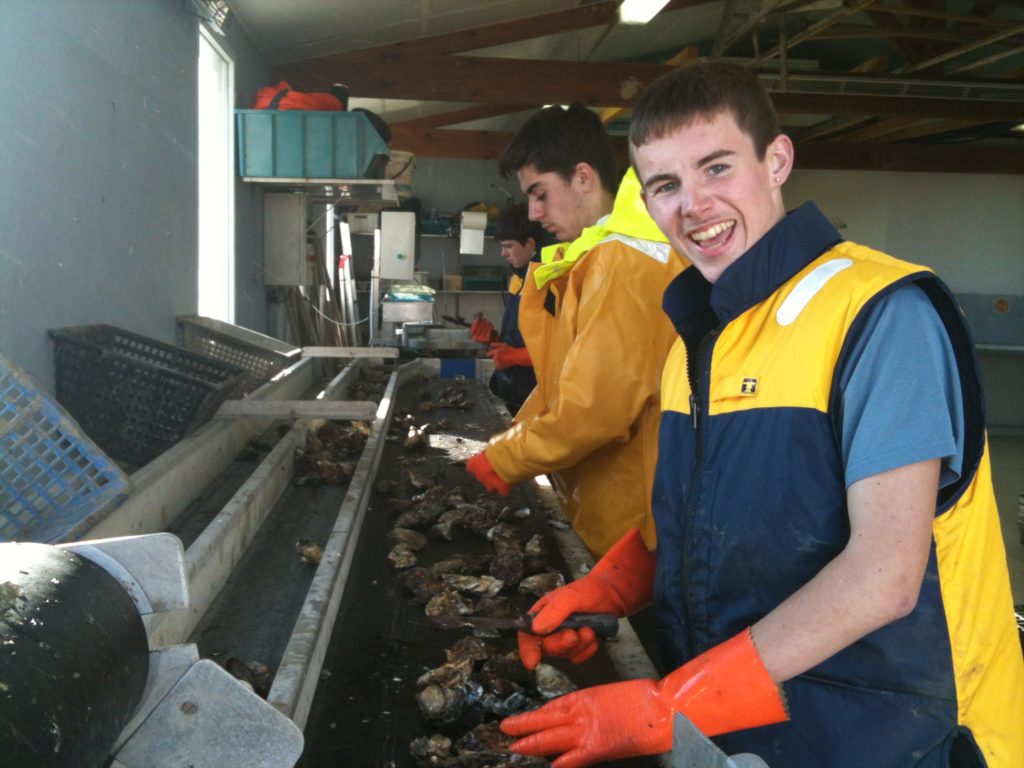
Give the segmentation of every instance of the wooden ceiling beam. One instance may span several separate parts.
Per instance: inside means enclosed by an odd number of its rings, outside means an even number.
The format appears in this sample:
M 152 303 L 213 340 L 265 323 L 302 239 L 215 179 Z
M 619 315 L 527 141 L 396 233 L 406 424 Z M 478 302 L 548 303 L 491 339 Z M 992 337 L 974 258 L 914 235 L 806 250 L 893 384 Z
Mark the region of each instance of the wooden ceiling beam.
M 947 120 L 924 120 L 916 118 L 891 118 L 851 132 L 842 136 L 842 141 L 854 143 L 883 140 L 887 142 L 903 141 L 986 124 L 980 121 L 969 119 Z
M 389 123 L 389 127 L 393 130 L 397 127 L 410 132 L 425 131 L 482 119 L 496 117 L 523 110 L 523 105 L 495 104 L 482 104 L 462 109 L 452 110 L 406 120 Z
M 659 76 L 673 70 L 671 65 L 599 62 L 549 61 L 461 56 L 408 56 L 395 53 L 371 67 L 363 67 L 342 73 L 324 73 L 332 81 L 346 82 L 353 96 L 498 104 L 526 109 L 540 104 L 581 102 L 594 107 L 630 107 L 643 88 Z M 1024 122 L 1024 102 L 984 100 L 962 100 L 896 96 L 891 97 L 844 94 L 790 93 L 771 95 L 781 114 L 812 114 L 886 116 L 901 115 L 950 119 L 973 117 L 986 122 L 1009 121 Z
M 1024 150 L 1012 148 L 957 145 L 926 145 L 869 143 L 842 145 L 797 141 L 795 152 L 795 167 L 799 169 L 919 172 L 1024 174 Z M 418 133 L 393 132 L 392 146 L 425 157 L 489 160 L 497 161 L 511 137 L 510 133 L 443 129 Z M 621 163 L 626 163 L 627 146 L 625 137 L 615 136 L 611 139 Z
M 851 5 L 811 25 L 801 32 L 786 41 L 785 48 L 790 49 L 803 42 L 811 39 L 818 33 L 834 25 L 874 4 L 878 0 L 855 0 Z M 779 56 L 782 51 L 782 45 L 778 45 L 749 62 L 755 67 L 765 60 L 769 60 Z
M 402 123 L 392 127 L 392 137 L 390 145 L 393 149 L 411 152 L 417 156 L 455 159 L 498 160 L 512 137 L 512 133 L 493 131 L 479 131 L 452 129 L 442 129 L 422 131 L 408 129 Z
M 930 58 L 899 69 L 895 72 L 901 74 L 916 72 L 943 63 L 948 60 L 974 51 L 985 46 L 990 45 L 1012 36 L 1024 33 L 1024 23 L 1006 29 L 969 44 Z
M 370 48 L 323 56 L 279 65 L 279 70 L 289 72 L 297 88 L 300 84 L 308 90 L 318 88 L 335 81 L 318 74 L 335 70 L 349 70 L 355 66 L 371 65 L 392 54 L 424 54 L 447 55 L 518 42 L 617 22 L 620 0 L 604 0 L 565 10 L 413 40 L 387 44 Z M 709 4 L 716 0 L 672 0 L 661 13 Z M 305 72 L 318 77 L 315 83 L 301 79 Z
M 1002 174 L 1024 174 L 1024 150 L 1001 147 L 991 147 L 956 145 L 873 144 L 836 145 L 828 143 L 806 145 L 798 144 L 795 153 L 795 166 L 799 169 L 857 170 L 916 172 L 977 173 Z

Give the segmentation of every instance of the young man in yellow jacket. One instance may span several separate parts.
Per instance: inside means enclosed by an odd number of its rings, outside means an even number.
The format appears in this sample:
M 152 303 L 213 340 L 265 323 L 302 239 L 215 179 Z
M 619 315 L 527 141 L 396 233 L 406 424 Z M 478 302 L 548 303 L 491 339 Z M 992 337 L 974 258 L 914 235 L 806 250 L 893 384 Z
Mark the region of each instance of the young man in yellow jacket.
M 466 467 L 490 490 L 506 494 L 513 484 L 540 475 L 550 475 L 573 527 L 593 554 L 600 556 L 630 528 L 639 527 L 648 548 L 656 544 L 650 503 L 656 459 L 661 368 L 673 342 L 674 330 L 660 308 L 659 296 L 685 265 L 646 213 L 632 172 L 619 182 L 610 141 L 597 115 L 578 103 L 567 109 L 552 106 L 533 115 L 513 139 L 499 162 L 502 173 L 516 176 L 528 201 L 530 218 L 539 222 L 563 244 L 546 249 L 541 264 L 532 264 L 521 299 L 519 324 L 537 376 L 537 386 L 516 416 L 513 428 L 493 437 L 485 451 L 472 458 Z

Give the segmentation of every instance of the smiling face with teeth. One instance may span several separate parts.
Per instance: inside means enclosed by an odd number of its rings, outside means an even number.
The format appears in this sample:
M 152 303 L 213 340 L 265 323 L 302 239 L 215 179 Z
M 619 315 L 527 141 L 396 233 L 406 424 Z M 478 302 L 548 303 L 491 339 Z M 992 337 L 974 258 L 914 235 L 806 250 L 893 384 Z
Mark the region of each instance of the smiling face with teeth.
M 731 112 L 726 109 L 713 115 L 699 116 L 663 135 L 651 138 L 642 145 L 633 147 L 633 161 L 642 185 L 644 199 L 651 216 L 676 249 L 690 260 L 709 282 L 715 282 L 725 269 L 737 260 L 785 215 L 781 188 L 792 168 L 793 148 L 790 139 L 781 133 L 769 143 L 763 158 L 758 158 L 752 138 L 742 131 Z

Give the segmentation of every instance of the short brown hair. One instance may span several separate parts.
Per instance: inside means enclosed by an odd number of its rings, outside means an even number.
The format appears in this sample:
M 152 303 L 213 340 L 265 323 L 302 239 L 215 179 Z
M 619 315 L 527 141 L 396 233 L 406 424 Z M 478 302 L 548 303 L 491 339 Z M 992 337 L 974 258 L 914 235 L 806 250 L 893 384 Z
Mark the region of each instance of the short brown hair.
M 643 91 L 635 104 L 629 130 L 630 155 L 632 160 L 634 149 L 653 139 L 662 137 L 697 118 L 709 118 L 726 111 L 731 113 L 740 129 L 751 138 L 758 158 L 763 159 L 768 146 L 781 132 L 777 115 L 768 94 L 754 72 L 738 64 L 719 60 L 708 60 L 685 65 L 657 79 Z
M 567 182 L 572 179 L 578 162 L 586 162 L 595 170 L 604 189 L 615 194 L 620 178 L 611 141 L 598 115 L 579 102 L 568 107 L 552 106 L 544 108 L 533 114 L 513 137 L 499 160 L 499 172 L 506 178 L 514 178 L 517 172 L 528 165 L 533 165 L 540 173 L 555 172 Z

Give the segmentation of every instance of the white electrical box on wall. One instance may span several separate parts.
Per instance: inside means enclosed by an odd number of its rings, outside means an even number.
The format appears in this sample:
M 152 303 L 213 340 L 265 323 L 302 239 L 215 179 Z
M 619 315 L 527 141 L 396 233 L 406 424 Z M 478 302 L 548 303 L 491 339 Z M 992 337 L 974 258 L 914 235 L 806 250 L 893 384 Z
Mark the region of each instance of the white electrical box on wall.
M 284 285 L 306 285 L 310 283 L 310 272 L 307 254 L 307 196 L 303 193 L 265 192 L 263 197 L 264 205 L 264 284 L 269 286 Z
M 403 212 L 383 211 L 381 215 L 380 232 L 379 277 L 384 279 L 412 281 L 414 277 L 415 247 L 416 241 L 416 214 L 412 212 Z

